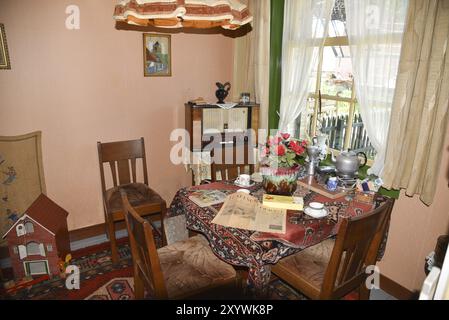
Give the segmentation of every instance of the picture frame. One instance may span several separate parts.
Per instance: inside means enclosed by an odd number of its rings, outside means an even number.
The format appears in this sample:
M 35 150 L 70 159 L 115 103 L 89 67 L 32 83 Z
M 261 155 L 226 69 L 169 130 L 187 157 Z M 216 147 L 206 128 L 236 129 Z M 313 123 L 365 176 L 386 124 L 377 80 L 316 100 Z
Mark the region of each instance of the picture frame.
M 161 34 L 147 33 L 143 33 L 143 48 L 144 70 L 144 77 L 168 77 L 172 75 L 172 67 L 171 44 L 171 35 Z
M 11 65 L 9 55 L 6 37 L 6 34 L 4 24 L 0 23 L 0 69 L 11 69 Z

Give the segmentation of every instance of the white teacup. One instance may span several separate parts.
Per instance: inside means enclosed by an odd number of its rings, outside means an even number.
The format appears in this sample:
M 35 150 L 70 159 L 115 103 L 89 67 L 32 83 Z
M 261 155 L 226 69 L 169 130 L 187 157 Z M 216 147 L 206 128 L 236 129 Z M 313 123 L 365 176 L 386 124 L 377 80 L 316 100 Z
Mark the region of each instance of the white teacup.
M 312 202 L 308 204 L 310 209 L 315 211 L 318 212 L 322 211 L 324 208 L 324 204 L 319 202 Z
M 238 176 L 238 177 L 235 181 L 236 184 L 243 186 L 249 186 L 251 183 L 251 179 L 250 175 L 246 174 L 242 174 Z

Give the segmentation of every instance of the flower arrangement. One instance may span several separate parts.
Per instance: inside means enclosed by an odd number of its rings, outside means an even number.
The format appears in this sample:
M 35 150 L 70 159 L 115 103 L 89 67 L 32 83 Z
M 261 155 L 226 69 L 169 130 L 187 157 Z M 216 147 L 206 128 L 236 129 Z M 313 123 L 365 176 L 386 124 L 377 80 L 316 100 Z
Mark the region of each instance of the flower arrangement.
M 289 133 L 280 133 L 273 137 L 270 136 L 265 146 L 263 147 L 261 155 L 261 165 L 260 169 L 263 179 L 263 187 L 268 194 L 285 195 L 292 195 L 296 189 L 297 185 L 297 180 L 301 166 L 300 165 L 300 159 L 305 152 L 308 144 L 307 140 L 300 140 L 292 138 Z
M 301 140 L 292 138 L 289 133 L 280 133 L 275 136 L 270 136 L 267 141 L 266 145 L 262 148 L 261 157 L 261 165 L 276 168 L 292 168 L 298 166 L 302 156 L 305 152 L 308 144 L 307 140 Z

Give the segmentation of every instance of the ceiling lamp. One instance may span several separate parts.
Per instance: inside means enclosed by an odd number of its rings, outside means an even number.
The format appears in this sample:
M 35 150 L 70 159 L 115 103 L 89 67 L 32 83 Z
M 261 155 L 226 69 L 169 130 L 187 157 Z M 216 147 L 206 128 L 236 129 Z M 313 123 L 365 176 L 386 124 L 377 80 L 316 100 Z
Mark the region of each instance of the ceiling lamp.
M 246 5 L 243 4 L 236 0 L 120 0 L 115 8 L 114 19 L 118 21 L 122 21 L 131 24 L 143 26 L 151 26 L 167 28 L 211 28 L 220 26 L 225 29 L 236 29 L 243 25 L 252 21 L 252 17 Z

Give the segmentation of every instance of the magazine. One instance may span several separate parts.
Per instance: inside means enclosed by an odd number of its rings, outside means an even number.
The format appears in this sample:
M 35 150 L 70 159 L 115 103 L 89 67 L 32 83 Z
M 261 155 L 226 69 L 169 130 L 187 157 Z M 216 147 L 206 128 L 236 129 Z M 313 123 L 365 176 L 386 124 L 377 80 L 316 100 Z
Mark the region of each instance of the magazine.
M 286 209 L 271 208 L 265 207 L 254 197 L 245 193 L 238 192 L 228 196 L 220 210 L 212 221 L 213 223 L 225 226 L 255 231 L 274 233 L 285 234 L 286 230 Z
M 220 191 L 216 190 L 195 190 L 189 197 L 189 199 L 199 206 L 202 207 L 206 207 L 222 203 L 225 201 L 227 195 L 224 193 Z

